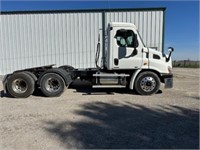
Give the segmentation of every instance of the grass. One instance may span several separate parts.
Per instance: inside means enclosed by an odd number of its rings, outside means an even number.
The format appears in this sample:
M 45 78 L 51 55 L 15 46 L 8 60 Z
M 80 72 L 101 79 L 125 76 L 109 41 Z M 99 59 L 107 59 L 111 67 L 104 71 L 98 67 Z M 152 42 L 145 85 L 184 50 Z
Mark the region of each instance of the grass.
M 185 60 L 175 61 L 177 60 L 173 61 L 173 67 L 177 67 L 188 68 L 200 68 L 200 61 L 195 61 Z

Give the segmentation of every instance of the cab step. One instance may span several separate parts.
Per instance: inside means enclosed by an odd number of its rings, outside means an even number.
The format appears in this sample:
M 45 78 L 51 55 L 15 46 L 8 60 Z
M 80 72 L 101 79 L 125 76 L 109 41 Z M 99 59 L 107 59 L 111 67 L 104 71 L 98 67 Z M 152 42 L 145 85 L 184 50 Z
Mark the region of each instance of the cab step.
M 96 88 L 125 88 L 127 86 L 123 85 L 94 85 L 91 87 Z
M 110 73 L 95 73 L 97 74 L 93 74 L 93 76 L 98 77 L 129 77 L 129 74 L 124 74 Z

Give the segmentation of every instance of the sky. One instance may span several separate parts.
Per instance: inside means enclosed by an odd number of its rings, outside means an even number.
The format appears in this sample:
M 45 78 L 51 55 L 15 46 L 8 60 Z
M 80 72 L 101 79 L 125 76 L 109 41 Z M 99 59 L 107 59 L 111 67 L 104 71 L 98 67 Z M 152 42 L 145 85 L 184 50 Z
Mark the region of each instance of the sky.
M 125 1 L 119 1 L 109 0 L 105 1 L 101 0 L 95 1 L 88 0 L 90 1 L 77 0 L 73 1 L 65 0 L 56 1 L 50 0 L 52 1 L 42 0 L 28 1 L 22 0 L 24 1 L 12 0 L 14 1 L 8 0 L 0 0 L 1 11 L 11 11 L 34 10 L 57 10 L 62 9 L 66 10 L 77 9 L 99 9 L 106 8 L 104 9 L 119 8 L 143 8 L 162 7 L 166 7 L 165 24 L 165 31 L 164 44 L 165 48 L 163 52 L 168 53 L 167 48 L 170 46 L 174 47 L 175 51 L 172 58 L 175 60 L 200 60 L 199 37 L 199 1 L 154 1 L 135 1 L 131 0 Z

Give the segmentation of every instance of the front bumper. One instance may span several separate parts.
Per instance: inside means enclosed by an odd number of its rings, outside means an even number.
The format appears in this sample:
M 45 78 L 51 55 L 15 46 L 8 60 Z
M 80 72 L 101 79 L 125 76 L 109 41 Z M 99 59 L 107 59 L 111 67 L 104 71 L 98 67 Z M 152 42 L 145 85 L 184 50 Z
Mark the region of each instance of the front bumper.
M 166 88 L 172 88 L 173 86 L 173 74 L 161 74 L 162 77 L 164 81 L 165 87 Z

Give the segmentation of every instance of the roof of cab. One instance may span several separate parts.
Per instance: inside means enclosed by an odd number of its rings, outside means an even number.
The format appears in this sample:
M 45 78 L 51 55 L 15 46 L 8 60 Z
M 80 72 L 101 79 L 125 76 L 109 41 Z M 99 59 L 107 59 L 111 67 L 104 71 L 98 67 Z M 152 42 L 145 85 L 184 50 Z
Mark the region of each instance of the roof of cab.
M 109 23 L 110 27 L 132 27 L 136 29 L 137 31 L 138 28 L 132 23 L 116 22 L 111 22 Z

